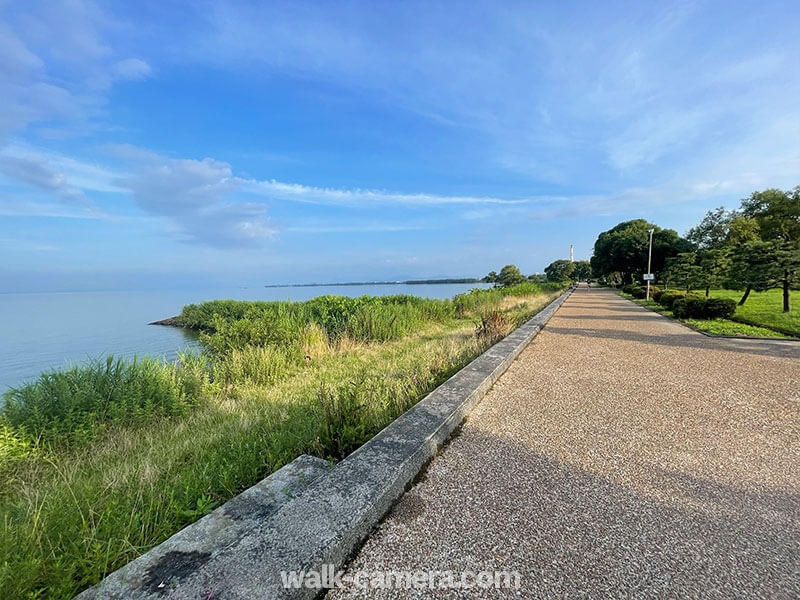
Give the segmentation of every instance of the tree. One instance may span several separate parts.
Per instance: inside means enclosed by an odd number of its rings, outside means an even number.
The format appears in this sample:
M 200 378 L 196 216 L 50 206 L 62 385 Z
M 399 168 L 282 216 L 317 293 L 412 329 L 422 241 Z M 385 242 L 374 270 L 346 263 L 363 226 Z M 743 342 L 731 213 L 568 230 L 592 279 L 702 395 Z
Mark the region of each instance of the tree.
M 591 264 L 593 275 L 601 277 L 618 271 L 624 283 L 632 283 L 635 278 L 637 282 L 647 269 L 648 259 L 649 230 L 654 228 L 652 262 L 652 272 L 662 271 L 666 260 L 680 253 L 692 250 L 692 244 L 678 235 L 674 230 L 660 228 L 641 219 L 620 223 L 613 228 L 600 234 L 595 244 Z
M 737 215 L 734 211 L 727 211 L 723 206 L 708 212 L 701 222 L 695 227 L 690 229 L 687 234 L 686 239 L 700 250 L 704 250 L 719 249 L 727 244 L 731 223 Z
M 709 298 L 710 292 L 710 288 L 721 285 L 728 272 L 730 265 L 730 253 L 731 251 L 729 247 L 722 247 L 713 249 L 703 250 L 698 253 L 699 263 L 702 272 L 701 277 L 702 284 L 705 286 L 705 296 Z
M 574 263 L 574 267 L 573 271 L 571 275 L 572 279 L 576 281 L 585 281 L 589 280 L 592 276 L 592 271 L 590 262 L 586 260 L 581 260 Z
M 742 216 L 736 216 L 731 221 L 728 228 L 728 232 L 725 245 L 731 247 L 739 246 L 748 242 L 756 241 L 760 241 L 760 234 L 758 222 L 755 219 Z
M 664 280 L 667 282 L 674 282 L 678 284 L 688 292 L 702 283 L 702 268 L 697 264 L 698 260 L 697 254 L 693 252 L 681 253 L 674 257 L 667 259 L 667 263 L 663 273 Z
M 730 281 L 734 284 L 745 289 L 744 293 L 738 304 L 743 305 L 752 290 L 761 291 L 776 287 L 781 276 L 780 268 L 775 261 L 775 250 L 772 243 L 760 241 L 750 241 L 735 247 L 731 253 L 731 264 L 729 272 Z
M 774 254 L 773 260 L 781 270 L 780 283 L 783 290 L 783 312 L 790 312 L 790 288 L 800 271 L 800 185 L 789 191 L 775 189 L 769 189 L 762 192 L 754 192 L 749 198 L 742 200 L 742 215 L 756 220 L 762 240 L 772 243 L 771 247 Z
M 535 273 L 536 274 L 529 275 L 527 279 L 531 282 L 536 283 L 545 283 L 547 282 L 547 278 L 545 274 Z
M 496 272 L 495 271 L 491 271 L 481 280 L 485 283 L 491 283 L 495 284 L 498 280 L 498 276 Z
M 517 266 L 510 264 L 503 267 L 497 277 L 497 283 L 504 287 L 514 285 L 525 282 L 526 278 L 522 274 Z
M 560 259 L 553 262 L 545 268 L 545 272 L 548 281 L 555 282 L 564 282 L 570 280 L 574 269 L 574 263 L 564 259 Z

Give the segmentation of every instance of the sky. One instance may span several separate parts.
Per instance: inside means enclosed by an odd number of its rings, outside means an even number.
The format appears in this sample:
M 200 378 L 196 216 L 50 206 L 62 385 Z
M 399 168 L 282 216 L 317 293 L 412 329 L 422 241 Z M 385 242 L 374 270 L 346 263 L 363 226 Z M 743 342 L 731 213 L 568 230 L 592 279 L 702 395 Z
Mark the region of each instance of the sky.
M 0 0 L 0 292 L 120 289 L 376 280 L 481 275 L 514 262 L 528 275 L 569 254 L 574 243 L 576 259 L 589 258 L 598 233 L 626 220 L 640 217 L 683 234 L 715 206 L 734 207 L 754 190 L 800 185 L 800 13 L 796 1 L 722 2 L 391 2 L 87 1 Z

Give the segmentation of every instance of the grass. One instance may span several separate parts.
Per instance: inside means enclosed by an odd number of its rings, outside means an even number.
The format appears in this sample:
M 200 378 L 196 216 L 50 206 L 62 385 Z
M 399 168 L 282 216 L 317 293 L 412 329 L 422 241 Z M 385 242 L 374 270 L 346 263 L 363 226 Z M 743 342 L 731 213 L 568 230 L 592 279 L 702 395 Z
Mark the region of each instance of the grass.
M 134 364 L 110 360 L 111 377 L 103 377 L 104 363 L 91 364 L 60 374 L 51 374 L 15 392 L 17 416 L 2 415 L 0 423 L 0 598 L 69 598 L 304 452 L 337 461 L 354 450 L 506 333 L 546 305 L 558 292 L 528 287 L 521 290 L 479 292 L 475 298 L 426 307 L 416 300 L 397 304 L 415 324 L 414 329 L 384 342 L 348 336 L 349 331 L 382 338 L 393 329 L 391 310 L 365 323 L 357 305 L 347 318 L 328 312 L 328 318 L 297 324 L 296 338 L 282 339 L 283 333 L 254 331 L 219 332 L 244 318 L 239 313 L 209 318 L 206 334 L 209 351 L 204 357 L 187 357 L 176 365 L 139 361 Z M 151 376 L 165 379 L 165 393 L 142 405 L 126 383 Z M 67 423 L 90 423 L 91 435 L 71 436 Z M 51 396 L 50 381 L 70 381 L 63 396 Z M 282 307 L 283 315 L 291 325 L 302 309 Z M 103 413 L 103 398 L 119 408 Z
M 737 307 L 734 320 L 760 327 L 772 328 L 795 337 L 800 337 L 800 290 L 790 290 L 790 302 L 791 310 L 788 314 L 783 312 L 783 304 L 782 289 L 773 289 L 762 292 L 751 292 L 744 305 Z M 711 297 L 732 298 L 738 302 L 743 294 L 742 291 L 715 289 L 710 291 Z
M 672 312 L 656 302 L 633 298 L 632 296 L 619 292 L 625 297 L 641 305 L 656 311 L 666 316 L 687 324 L 704 332 L 714 335 L 759 337 L 785 339 L 791 336 L 772 329 L 726 319 L 705 320 L 701 319 L 677 319 Z M 717 295 L 715 292 L 723 290 L 712 290 L 711 297 L 729 297 L 721 294 Z M 751 298 L 755 293 L 751 293 Z

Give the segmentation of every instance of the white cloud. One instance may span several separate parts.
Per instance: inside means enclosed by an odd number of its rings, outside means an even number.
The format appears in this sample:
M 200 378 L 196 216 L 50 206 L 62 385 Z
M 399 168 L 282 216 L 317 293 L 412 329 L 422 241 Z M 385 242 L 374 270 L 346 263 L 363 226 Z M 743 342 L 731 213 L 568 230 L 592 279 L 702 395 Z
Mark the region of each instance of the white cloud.
M 3 108 L 0 112 L 0 147 L 12 135 L 22 135 L 32 124 L 48 122 L 42 133 L 50 137 L 83 135 L 94 130 L 102 119 L 107 90 L 118 80 L 141 80 L 151 75 L 152 67 L 143 58 L 127 56 L 125 51 L 113 49 L 109 40 L 120 46 L 122 39 L 130 36 L 123 26 L 110 17 L 94 3 L 86 0 L 72 0 L 68 2 L 34 2 L 0 7 L 0 96 L 3 100 Z
M 423 193 L 407 194 L 381 190 L 321 188 L 294 183 L 286 183 L 273 180 L 265 181 L 249 179 L 250 180 L 238 180 L 246 191 L 266 196 L 272 199 L 317 204 L 348 206 L 410 205 L 422 206 L 468 204 L 486 204 L 507 205 L 523 204 L 528 201 L 524 199 L 507 199 L 479 196 L 458 196 L 427 194 Z
M 148 214 L 169 218 L 175 230 L 184 236 L 187 241 L 219 247 L 244 247 L 256 245 L 259 241 L 273 237 L 278 230 L 267 217 L 265 204 L 230 200 L 229 196 L 240 187 L 239 181 L 233 177 L 231 165 L 208 158 L 202 160 L 169 158 L 130 147 L 122 147 L 122 153 L 140 159 L 134 166 L 133 173 L 119 178 L 116 182 L 118 186 L 131 192 L 137 205 Z
M 131 80 L 141 80 L 150 76 L 153 70 L 148 63 L 138 58 L 129 58 L 120 61 L 115 64 L 113 68 L 113 72 L 118 79 Z

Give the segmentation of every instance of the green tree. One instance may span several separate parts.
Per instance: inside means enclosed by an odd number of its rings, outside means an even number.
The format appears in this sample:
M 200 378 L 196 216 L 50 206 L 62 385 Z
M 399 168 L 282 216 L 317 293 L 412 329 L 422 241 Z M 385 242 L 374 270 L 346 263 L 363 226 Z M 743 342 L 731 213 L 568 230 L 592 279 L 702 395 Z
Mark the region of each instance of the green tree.
M 586 281 L 592 278 L 592 271 L 590 262 L 586 260 L 581 260 L 574 263 L 574 267 L 573 271 L 571 275 L 572 279 L 576 281 Z
M 725 246 L 732 247 L 739 246 L 746 243 L 760 240 L 760 234 L 758 222 L 754 219 L 739 215 L 733 218 L 729 224 L 727 237 L 725 242 Z
M 497 283 L 504 287 L 514 285 L 525 282 L 526 278 L 522 274 L 519 268 L 512 264 L 510 264 L 503 267 L 497 277 Z
M 496 272 L 494 271 L 490 271 L 483 279 L 482 277 L 482 282 L 496 284 L 498 280 L 498 276 Z
M 539 273 L 534 273 L 536 274 L 529 275 L 527 279 L 532 282 L 535 283 L 546 283 L 547 281 L 547 277 L 545 274 Z
M 560 259 L 553 262 L 544 269 L 548 281 L 555 282 L 565 282 L 570 280 L 574 269 L 574 263 L 564 259 Z
M 618 271 L 624 284 L 640 280 L 642 274 L 646 272 L 648 260 L 649 230 L 654 228 L 652 260 L 652 272 L 658 272 L 663 270 L 667 259 L 680 253 L 692 251 L 692 244 L 678 235 L 674 230 L 660 228 L 642 219 L 638 219 L 621 223 L 599 235 L 594 247 L 594 251 L 591 261 L 593 276 L 602 277 Z
M 738 304 L 743 305 L 746 301 L 751 291 L 763 291 L 777 286 L 781 275 L 780 268 L 775 261 L 775 250 L 772 243 L 760 241 L 750 241 L 735 247 L 731 252 L 731 263 L 729 271 L 729 280 L 737 287 L 745 289 L 744 293 Z
M 686 239 L 700 250 L 705 250 L 718 249 L 727 246 L 731 223 L 738 215 L 733 211 L 727 211 L 723 206 L 708 212 L 701 222 L 695 227 L 690 229 L 686 235 Z
M 684 252 L 668 259 L 663 274 L 664 280 L 669 283 L 674 283 L 685 289 L 687 293 L 703 283 L 703 272 L 701 268 L 698 264 L 698 257 L 696 253 L 692 252 Z
M 789 191 L 784 191 L 777 189 L 769 189 L 762 192 L 755 192 L 748 198 L 742 201 L 742 214 L 756 221 L 762 240 L 770 243 L 774 254 L 773 260 L 780 270 L 780 284 L 783 290 L 783 312 L 790 312 L 790 288 L 800 272 L 800 185 Z
M 730 247 L 720 247 L 713 249 L 702 250 L 698 253 L 699 265 L 702 272 L 700 278 L 702 283 L 705 287 L 705 296 L 709 297 L 711 288 L 720 286 L 727 275 L 731 264 L 730 257 L 731 250 Z

